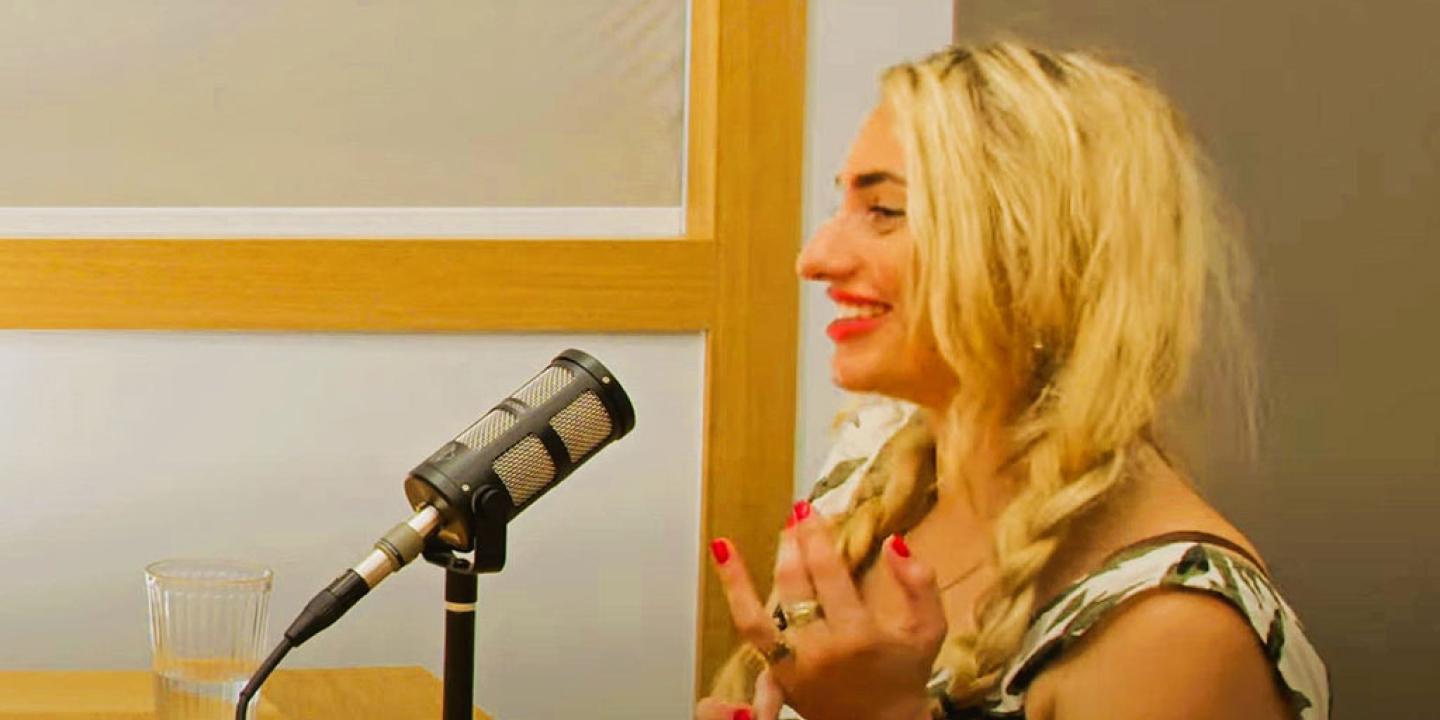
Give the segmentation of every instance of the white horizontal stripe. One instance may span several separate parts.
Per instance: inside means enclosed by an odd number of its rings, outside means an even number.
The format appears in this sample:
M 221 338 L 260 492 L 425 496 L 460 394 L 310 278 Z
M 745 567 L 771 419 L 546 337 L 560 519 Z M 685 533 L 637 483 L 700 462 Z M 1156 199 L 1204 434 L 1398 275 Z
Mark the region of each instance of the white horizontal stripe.
M 675 237 L 684 234 L 684 207 L 387 208 L 304 208 L 258 207 L 214 208 L 4 207 L 0 209 L 0 237 L 54 238 L 139 237 L 195 238 L 283 237 L 454 238 Z
M 476 611 L 476 603 L 462 603 L 446 602 L 445 607 L 447 612 L 468 612 L 472 613 Z

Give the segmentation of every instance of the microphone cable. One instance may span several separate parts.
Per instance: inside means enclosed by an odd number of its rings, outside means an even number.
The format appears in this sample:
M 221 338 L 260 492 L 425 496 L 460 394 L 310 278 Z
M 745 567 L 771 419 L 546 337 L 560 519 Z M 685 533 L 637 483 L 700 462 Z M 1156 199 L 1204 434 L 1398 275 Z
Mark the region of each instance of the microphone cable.
M 248 720 L 247 709 L 253 697 L 258 691 L 260 687 L 294 646 L 286 636 L 280 642 L 266 659 L 260 665 L 238 695 L 237 703 L 236 720 Z

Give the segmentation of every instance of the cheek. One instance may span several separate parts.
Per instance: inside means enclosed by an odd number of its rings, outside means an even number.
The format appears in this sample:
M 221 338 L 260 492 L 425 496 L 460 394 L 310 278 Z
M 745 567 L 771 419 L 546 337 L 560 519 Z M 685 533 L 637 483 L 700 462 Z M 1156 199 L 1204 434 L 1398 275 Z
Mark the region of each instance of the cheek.
M 898 313 L 903 313 L 911 299 L 910 292 L 913 286 L 913 265 L 916 254 L 915 243 L 907 228 L 902 227 L 887 235 L 874 237 L 869 260 L 876 288 Z
M 903 238 L 876 253 L 874 263 L 877 284 L 881 285 L 881 289 L 892 304 L 899 305 L 904 303 L 910 283 L 910 265 L 913 254 L 908 239 Z

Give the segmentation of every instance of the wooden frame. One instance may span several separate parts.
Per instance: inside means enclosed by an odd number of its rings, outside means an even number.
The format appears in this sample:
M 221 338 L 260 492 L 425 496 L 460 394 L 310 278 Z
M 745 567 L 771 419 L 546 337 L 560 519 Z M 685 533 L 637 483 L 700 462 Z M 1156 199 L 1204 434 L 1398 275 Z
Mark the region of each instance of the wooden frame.
M 692 0 L 686 235 L 665 240 L 373 240 L 369 239 L 143 240 L 0 240 L 0 328 L 59 329 L 474 331 L 584 332 L 699 331 L 707 333 L 702 540 L 724 534 L 744 549 L 755 568 L 767 567 L 792 489 L 798 294 L 792 268 L 800 237 L 805 21 L 805 1 Z M 697 691 L 702 693 L 735 641 L 720 585 L 702 556 L 698 622 Z

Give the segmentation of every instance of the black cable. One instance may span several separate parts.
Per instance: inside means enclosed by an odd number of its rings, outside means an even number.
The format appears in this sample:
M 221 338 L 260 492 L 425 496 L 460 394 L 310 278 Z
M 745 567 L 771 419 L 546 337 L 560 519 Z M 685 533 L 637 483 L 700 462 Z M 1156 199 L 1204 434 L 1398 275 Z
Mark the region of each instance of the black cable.
M 272 652 L 261 664 L 241 691 L 238 697 L 235 720 L 247 720 L 247 708 L 251 700 L 263 683 L 294 646 L 288 637 L 283 637 L 279 643 Z
M 238 698 L 236 720 L 246 720 L 246 707 L 261 685 L 291 649 L 299 646 L 311 637 L 334 623 L 369 592 L 369 587 L 361 576 L 350 568 L 310 600 L 300 614 L 285 631 L 280 642 L 265 661 L 260 665 L 242 690 Z

